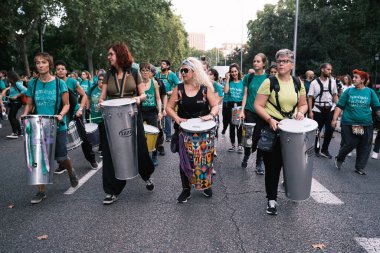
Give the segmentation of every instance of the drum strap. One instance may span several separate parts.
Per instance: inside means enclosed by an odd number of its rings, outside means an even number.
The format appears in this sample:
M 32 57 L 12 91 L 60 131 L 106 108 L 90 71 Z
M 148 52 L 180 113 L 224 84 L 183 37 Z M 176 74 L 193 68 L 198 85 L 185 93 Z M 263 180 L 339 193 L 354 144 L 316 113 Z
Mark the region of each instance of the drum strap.
M 123 75 L 120 85 L 117 77 L 117 73 L 114 74 L 114 80 L 117 92 L 118 92 L 120 97 L 123 97 L 124 96 L 123 91 L 124 91 L 123 87 L 124 88 L 125 81 L 126 77 L 125 79 L 127 72 L 125 71 L 124 70 Z

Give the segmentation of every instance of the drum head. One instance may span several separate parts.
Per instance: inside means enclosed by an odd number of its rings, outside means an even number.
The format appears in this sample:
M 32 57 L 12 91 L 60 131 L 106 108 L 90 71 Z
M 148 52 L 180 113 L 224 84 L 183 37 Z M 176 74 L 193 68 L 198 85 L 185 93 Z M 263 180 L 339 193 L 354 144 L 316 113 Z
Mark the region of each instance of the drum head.
M 184 130 L 188 132 L 197 133 L 201 132 L 205 132 L 215 127 L 216 125 L 215 121 L 211 120 L 207 121 L 205 121 L 199 118 L 192 118 L 194 119 L 189 119 L 185 122 L 180 123 L 180 127 Z
M 248 126 L 253 127 L 257 124 L 255 123 L 243 123 L 244 126 Z
M 122 98 L 118 99 L 115 99 L 104 101 L 101 103 L 101 106 L 113 106 L 117 107 L 118 106 L 132 104 L 136 103 L 136 100 L 131 98 Z
M 307 118 L 302 119 L 304 120 L 287 119 L 281 120 L 278 126 L 280 130 L 285 132 L 292 133 L 302 133 L 309 132 L 314 130 L 318 128 L 318 123 L 314 120 Z
M 157 134 L 159 133 L 159 129 L 158 128 L 151 125 L 148 125 L 144 124 L 144 130 L 146 133 Z
M 85 131 L 87 132 L 91 132 L 95 131 L 98 127 L 98 125 L 94 123 L 88 123 L 86 124 L 85 125 Z

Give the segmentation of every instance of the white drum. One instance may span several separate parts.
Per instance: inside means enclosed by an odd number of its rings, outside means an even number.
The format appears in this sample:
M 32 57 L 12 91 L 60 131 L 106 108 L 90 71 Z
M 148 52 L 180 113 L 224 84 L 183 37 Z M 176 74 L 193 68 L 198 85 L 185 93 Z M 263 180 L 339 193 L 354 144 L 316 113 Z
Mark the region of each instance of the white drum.
M 245 147 L 252 147 L 252 139 L 254 130 L 256 123 L 243 123 L 242 132 L 242 145 Z
M 151 125 L 144 124 L 145 137 L 146 139 L 148 150 L 150 152 L 152 152 L 156 150 L 156 145 L 159 132 L 159 130 L 158 128 Z
M 283 162 L 283 170 L 285 186 L 285 193 L 288 198 L 297 201 L 307 200 L 310 196 L 312 176 L 314 147 L 316 131 L 318 127 L 318 123 L 312 119 L 305 118 L 304 120 L 286 119 L 280 121 L 279 125 L 281 146 Z
M 99 132 L 98 125 L 99 124 L 93 123 L 88 123 L 86 124 L 85 125 L 85 129 L 87 138 L 90 143 L 91 143 L 92 147 L 98 146 L 100 142 Z
M 194 118 L 181 123 L 180 126 L 182 136 L 183 134 L 185 148 L 192 170 L 193 171 L 184 171 L 193 187 L 198 190 L 203 190 L 212 187 L 213 160 L 215 151 L 214 146 L 216 122 L 212 120 L 206 122 L 199 118 Z

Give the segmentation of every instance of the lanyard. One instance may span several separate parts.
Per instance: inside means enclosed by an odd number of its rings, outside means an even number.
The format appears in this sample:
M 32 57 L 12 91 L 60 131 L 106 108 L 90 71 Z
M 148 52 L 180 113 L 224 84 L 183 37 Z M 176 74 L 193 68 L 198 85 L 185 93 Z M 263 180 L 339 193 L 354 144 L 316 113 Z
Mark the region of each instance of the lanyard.
M 120 97 L 123 97 L 123 93 L 122 95 L 124 88 L 123 90 L 126 74 L 128 72 L 123 72 L 123 75 L 120 86 L 120 90 L 119 88 L 119 84 L 117 76 L 117 73 L 115 73 L 114 78 L 115 83 L 117 91 L 118 92 Z

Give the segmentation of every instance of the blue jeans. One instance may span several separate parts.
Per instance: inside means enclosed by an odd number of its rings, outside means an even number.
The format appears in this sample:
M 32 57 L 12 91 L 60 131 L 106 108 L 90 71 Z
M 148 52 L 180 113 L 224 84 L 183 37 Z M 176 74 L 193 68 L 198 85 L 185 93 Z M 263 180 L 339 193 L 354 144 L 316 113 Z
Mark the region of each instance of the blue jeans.
M 167 115 L 166 117 L 165 115 L 165 127 L 164 131 L 166 136 L 166 138 L 171 138 L 171 117 Z

